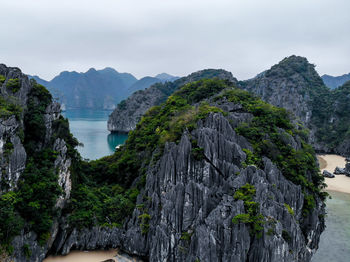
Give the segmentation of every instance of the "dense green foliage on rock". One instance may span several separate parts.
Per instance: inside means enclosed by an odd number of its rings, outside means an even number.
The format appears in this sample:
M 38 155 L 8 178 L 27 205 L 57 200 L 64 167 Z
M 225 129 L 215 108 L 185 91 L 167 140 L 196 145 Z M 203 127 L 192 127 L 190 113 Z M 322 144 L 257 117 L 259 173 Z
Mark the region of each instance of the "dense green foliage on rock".
M 244 91 L 236 89 L 224 91 L 223 97 L 233 102 L 240 103 L 247 112 L 251 113 L 255 117 L 248 123 L 243 123 L 236 128 L 237 133 L 247 138 L 253 147 L 254 152 L 246 152 L 248 156 L 247 161 L 251 164 L 255 164 L 263 169 L 262 162 L 262 157 L 265 156 L 271 159 L 279 168 L 283 173 L 285 177 L 294 183 L 302 186 L 305 192 L 312 192 L 324 198 L 327 195 L 320 190 L 324 187 L 324 178 L 320 175 L 316 160 L 315 153 L 311 146 L 304 142 L 307 138 L 305 130 L 299 125 L 293 125 L 290 120 L 291 117 L 285 109 L 275 107 Z M 299 142 L 302 147 L 296 151 L 290 143 L 292 136 Z M 306 205 L 305 211 L 312 209 L 312 206 Z M 310 176 L 311 180 L 307 180 Z
M 13 79 L 9 79 L 6 84 L 6 87 L 10 89 L 13 93 L 15 93 L 20 90 L 21 85 L 20 80 L 17 78 Z
M 244 110 L 252 114 L 253 118 L 251 122 L 240 125 L 235 131 L 247 138 L 253 146 L 253 153 L 246 149 L 247 159 L 245 165 L 250 165 L 254 164 L 262 168 L 262 156 L 268 156 L 281 169 L 286 178 L 303 187 L 305 192 L 313 198 L 315 194 L 324 197 L 320 191 L 323 181 L 316 163 L 314 152 L 311 147 L 304 142 L 306 134 L 304 129 L 291 123 L 290 116 L 286 110 L 272 106 L 245 91 L 233 87 L 231 83 L 216 79 L 211 79 L 189 83 L 174 93 L 162 105 L 153 107 L 144 115 L 134 131 L 130 132 L 128 140 L 115 154 L 95 161 L 80 163 L 76 173 L 78 174 L 75 183 L 77 187 L 73 188 L 71 208 L 66 212 L 73 214 L 70 217 L 72 224 L 90 226 L 97 224 L 121 225 L 126 216 L 130 215 L 135 205 L 136 196 L 145 184 L 146 172 L 146 167 L 158 159 L 162 155 L 162 151 L 166 142 L 178 142 L 183 132 L 195 129 L 198 121 L 207 117 L 210 112 L 226 114 L 222 109 L 214 106 L 212 102 L 219 102 L 222 98 L 242 105 Z M 101 212 L 103 203 L 113 201 L 115 195 L 123 208 L 116 208 L 110 213 L 106 215 Z M 195 145 L 192 151 L 192 155 L 197 161 L 205 158 L 203 150 Z M 290 136 L 298 140 L 301 146 L 301 150 L 295 150 L 289 143 Z M 257 209 L 257 205 L 247 206 L 253 218 L 259 215 L 254 213 Z M 305 212 L 313 208 L 309 200 L 305 205 Z M 253 232 L 259 232 L 258 223 Z M 113 190 L 112 186 L 119 188 L 117 192 Z
M 349 102 L 350 92 L 350 81 L 342 86 L 333 90 L 328 90 L 317 96 L 321 97 L 315 102 L 315 109 L 313 113 L 312 123 L 317 127 L 316 137 L 321 141 L 327 144 L 330 148 L 334 150 L 338 146 L 345 140 L 350 140 L 350 106 Z
M 83 224 L 89 226 L 96 224 L 105 225 L 122 224 L 125 218 L 130 215 L 135 206 L 136 196 L 145 183 L 145 166 L 151 162 L 152 156 L 155 158 L 159 157 L 166 142 L 177 142 L 185 129 L 193 129 L 198 120 L 206 117 L 211 112 L 222 112 L 222 110 L 204 103 L 194 106 L 190 104 L 200 102 L 203 98 L 212 96 L 226 87 L 224 81 L 210 80 L 203 80 L 186 85 L 182 89 L 170 96 L 167 101 L 160 106 L 154 107 L 143 117 L 135 130 L 130 133 L 127 141 L 114 155 L 105 157 L 94 161 L 80 163 L 75 171 L 76 177 L 75 185 L 81 185 L 73 187 L 71 204 L 66 212 L 71 213 L 70 220 L 73 225 Z M 105 202 L 114 202 L 119 199 L 122 208 L 109 209 L 108 214 L 104 214 L 101 208 Z M 117 187 L 119 191 L 113 194 L 113 187 Z M 136 185 L 130 186 L 137 179 Z
M 14 115 L 18 119 L 19 119 L 22 112 L 22 108 L 16 103 L 16 99 L 14 97 L 10 97 L 7 99 L 3 98 L 5 97 L 0 96 L 0 118 L 5 118 L 3 119 L 9 118 L 9 117 Z
M 234 200 L 243 200 L 246 213 L 239 214 L 235 216 L 231 221 L 235 224 L 244 223 L 250 225 L 250 234 L 254 236 L 261 237 L 261 232 L 263 229 L 264 220 L 264 216 L 259 213 L 259 203 L 253 201 L 256 193 L 256 188 L 252 185 L 247 183 L 236 191 L 234 195 Z
M 68 121 L 61 118 L 54 123 L 53 128 L 53 135 L 50 141 L 45 141 L 46 133 L 45 119 L 44 118 L 46 109 L 52 101 L 52 97 L 46 88 L 32 81 L 32 87 L 28 96 L 27 107 L 24 113 L 24 133 L 23 142 L 27 155 L 26 167 L 18 184 L 18 188 L 14 191 L 2 195 L 0 199 L 1 216 L 0 217 L 0 224 L 4 226 L 0 231 L 6 234 L 0 236 L 0 242 L 5 245 L 8 245 L 14 236 L 19 234 L 20 230 L 24 228 L 27 231 L 32 230 L 38 234 L 40 243 L 44 244 L 46 240 L 50 237 L 49 233 L 54 219 L 57 215 L 58 210 L 56 210 L 55 205 L 59 196 L 62 192 L 61 188 L 58 184 L 58 170 L 55 168 L 54 163 L 57 156 L 57 152 L 53 151 L 53 144 L 56 138 L 60 138 L 65 140 L 68 148 L 71 148 L 76 155 L 74 148 L 78 144 L 76 139 L 70 134 Z

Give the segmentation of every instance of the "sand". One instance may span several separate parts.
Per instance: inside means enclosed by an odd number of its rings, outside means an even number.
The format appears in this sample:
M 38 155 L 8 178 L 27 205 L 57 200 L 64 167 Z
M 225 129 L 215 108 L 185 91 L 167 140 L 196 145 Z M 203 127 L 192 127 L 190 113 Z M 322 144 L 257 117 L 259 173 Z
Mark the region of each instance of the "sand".
M 333 173 L 335 169 L 337 166 L 343 168 L 344 168 L 346 163 L 344 157 L 336 155 L 326 154 L 328 155 L 319 155 L 317 156 L 319 160 L 321 172 L 324 170 L 326 170 L 332 173 Z M 327 185 L 326 191 L 334 191 L 346 193 L 350 193 L 350 177 L 348 177 L 344 175 L 335 175 L 335 178 L 325 178 L 325 182 Z
M 118 251 L 114 249 L 109 250 L 89 251 L 71 251 L 68 255 L 64 256 L 50 256 L 47 258 L 42 261 L 44 262 L 100 262 L 109 259 L 114 259 L 116 262 L 117 260 L 113 258 L 118 254 Z

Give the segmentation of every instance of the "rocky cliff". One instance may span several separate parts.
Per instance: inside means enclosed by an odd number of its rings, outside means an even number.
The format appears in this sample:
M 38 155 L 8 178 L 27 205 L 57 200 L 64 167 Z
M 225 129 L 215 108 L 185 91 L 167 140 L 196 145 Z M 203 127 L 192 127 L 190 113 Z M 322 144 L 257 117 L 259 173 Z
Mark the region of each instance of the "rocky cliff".
M 7 121 L 1 141 L 14 141 L 14 146 L 2 144 L 2 154 L 12 155 L 16 151 L 17 173 L 5 173 L 5 182 L 11 177 L 11 185 L 5 184 L 1 192 L 0 205 L 2 209 L 0 226 L 2 252 L 15 261 L 40 261 L 49 254 L 66 254 L 73 249 L 92 249 L 118 247 L 129 254 L 136 255 L 150 261 L 310 261 L 312 254 L 317 250 L 320 235 L 324 229 L 324 202 L 325 194 L 321 192 L 323 178 L 320 174 L 314 152 L 305 141 L 305 133 L 301 125 L 293 124 L 289 115 L 284 109 L 274 107 L 243 91 L 234 87 L 232 81 L 214 80 L 203 80 L 189 83 L 180 88 L 163 103 L 149 110 L 131 133 L 126 143 L 114 155 L 90 162 L 83 162 L 74 149 L 77 143 L 69 132 L 67 121 L 60 116 L 59 106 L 55 104 L 46 89 L 27 78 L 16 69 L 3 67 L 2 76 L 2 120 Z M 15 121 L 22 130 L 17 132 L 11 121 Z M 3 165 L 13 172 L 8 162 Z M 21 142 L 16 143 L 16 135 Z
M 71 186 L 70 172 L 71 156 L 68 152 L 70 146 L 75 146 L 75 140 L 69 135 L 68 123 L 60 116 L 60 105 L 52 101 L 51 96 L 46 89 L 27 77 L 17 68 L 9 68 L 4 65 L 0 65 L 0 131 L 1 177 L 0 202 L 1 212 L 0 245 L 1 253 L 7 254 L 8 259 L 18 261 L 41 261 L 52 244 L 48 238 L 54 239 L 57 232 L 57 222 L 54 214 L 62 207 L 70 196 Z M 67 145 L 67 138 L 72 139 Z
M 115 213 L 122 212 L 126 219 L 121 227 L 106 228 L 95 224 L 92 229 L 61 227 L 51 252 L 66 253 L 73 248 L 85 249 L 107 247 L 119 247 L 130 254 L 134 254 L 153 261 L 310 261 L 312 255 L 317 249 L 320 235 L 324 229 L 324 194 L 320 192 L 323 179 L 319 172 L 313 150 L 305 143 L 303 130 L 291 123 L 285 110 L 273 107 L 252 96 L 221 81 L 206 80 L 190 84 L 176 92 L 163 104 L 150 110 L 129 137 L 125 145 L 114 156 L 96 161 L 91 172 L 97 175 L 99 170 L 111 170 L 103 176 L 109 186 L 117 182 L 128 188 L 139 188 L 136 204 L 127 215 L 127 207 Z M 84 207 L 90 203 L 85 197 L 92 195 L 92 190 L 81 200 Z M 78 206 L 73 212 L 80 212 Z
M 177 89 L 187 83 L 206 78 L 212 78 L 216 77 L 220 79 L 226 79 L 235 83 L 238 81 L 233 77 L 231 73 L 223 70 L 206 69 L 208 70 L 203 70 L 193 73 L 186 77 L 180 78 L 173 82 L 168 82 L 156 84 L 144 90 L 137 91 L 125 100 L 121 102 L 109 117 L 107 127 L 110 132 L 122 132 L 126 133 L 134 129 L 141 118 L 152 106 L 157 106 L 163 102 Z
M 349 138 L 346 134 L 349 125 L 347 99 L 350 95 L 349 84 L 331 90 L 325 86 L 321 78 L 316 71 L 314 65 L 309 63 L 306 58 L 295 56 L 291 56 L 286 58 L 276 65 L 252 79 L 240 82 L 240 87 L 259 96 L 265 101 L 274 105 L 285 108 L 299 118 L 309 130 L 309 141 L 318 152 L 335 153 L 346 156 L 350 155 Z

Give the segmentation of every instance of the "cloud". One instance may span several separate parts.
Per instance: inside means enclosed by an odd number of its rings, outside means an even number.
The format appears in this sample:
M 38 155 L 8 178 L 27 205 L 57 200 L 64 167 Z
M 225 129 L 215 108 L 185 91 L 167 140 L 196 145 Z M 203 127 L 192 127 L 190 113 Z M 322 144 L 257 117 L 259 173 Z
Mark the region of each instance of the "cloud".
M 110 65 L 120 71 L 130 72 L 139 77 L 165 72 L 178 75 L 184 75 L 203 68 L 223 68 L 228 70 L 241 80 L 251 77 L 291 54 L 306 56 L 310 62 L 315 63 L 319 72 L 337 75 L 350 72 L 350 36 L 349 31 L 350 17 L 348 13 L 350 2 L 346 0 L 241 0 L 175 0 L 102 0 L 98 1 L 64 0 L 14 0 L 1 3 L 0 62 L 21 67 L 26 73 L 40 75 L 48 80 L 63 70 L 84 71 L 91 67 L 102 68 Z

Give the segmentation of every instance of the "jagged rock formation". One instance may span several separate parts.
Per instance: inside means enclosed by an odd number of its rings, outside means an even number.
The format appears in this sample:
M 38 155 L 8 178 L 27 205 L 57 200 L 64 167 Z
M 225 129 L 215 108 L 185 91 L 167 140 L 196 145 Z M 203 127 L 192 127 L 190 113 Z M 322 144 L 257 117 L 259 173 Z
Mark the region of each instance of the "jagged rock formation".
M 109 117 L 107 127 L 110 132 L 121 132 L 126 133 L 134 129 L 141 118 L 152 106 L 156 106 L 165 101 L 177 89 L 187 83 L 206 78 L 212 78 L 216 77 L 220 79 L 226 79 L 235 83 L 238 81 L 233 77 L 231 73 L 223 70 L 206 69 L 208 70 L 203 70 L 193 73 L 186 77 L 180 78 L 173 82 L 168 82 L 160 84 L 156 84 L 144 90 L 137 91 L 125 100 L 121 102 Z
M 61 227 L 51 251 L 66 254 L 71 248 L 87 249 L 85 248 L 119 247 L 126 252 L 147 258 L 151 261 L 309 261 L 317 248 L 320 235 L 324 228 L 324 205 L 318 189 L 312 189 L 302 186 L 287 173 L 282 172 L 266 155 L 252 157 L 259 149 L 246 138 L 238 133 L 238 128 L 254 121 L 255 109 L 248 110 L 248 104 L 254 107 L 254 103 L 262 103 L 250 97 L 246 92 L 238 91 L 232 95 L 215 96 L 203 103 L 202 98 L 208 96 L 206 92 L 216 93 L 224 86 L 213 81 L 203 88 L 201 83 L 181 90 L 184 94 L 175 93 L 165 104 L 148 112 L 142 122 L 136 129 L 132 137 L 113 159 L 105 159 L 115 165 L 120 157 L 133 153 L 134 148 L 144 148 L 138 143 L 152 141 L 145 149 L 139 149 L 136 153 L 139 177 L 145 171 L 146 177 L 145 185 L 137 198 L 136 207 L 122 228 L 112 228 L 94 227 L 90 229 L 75 229 L 70 232 L 66 225 Z M 301 137 L 292 131 L 283 130 L 281 122 L 279 127 L 266 123 L 280 135 L 285 146 L 303 155 L 308 154 Z M 300 162 L 298 174 L 318 185 L 323 178 L 317 172 L 315 155 L 305 170 L 301 167 L 306 162 Z M 178 130 L 175 122 L 165 116 L 172 111 L 181 126 L 181 133 L 169 134 Z M 122 171 L 126 180 L 134 174 L 131 162 L 127 170 Z M 253 193 L 249 196 L 240 193 L 248 184 Z M 167 122 L 174 127 L 167 132 L 161 125 L 168 126 Z M 192 102 L 193 107 L 186 106 L 181 98 Z M 147 139 L 140 135 L 153 129 Z M 162 141 L 157 147 L 157 138 L 159 142 L 168 137 L 162 150 Z M 195 94 L 190 93 L 196 88 L 201 91 Z M 194 126 L 190 119 L 199 119 Z M 270 140 L 272 150 L 278 150 Z M 241 216 L 250 218 L 246 220 L 238 220 Z M 269 134 L 261 134 L 269 141 Z M 273 116 L 275 108 L 267 114 Z M 116 173 L 110 179 L 118 176 L 118 171 Z M 284 110 L 278 112 L 285 116 Z M 101 160 L 100 165 L 107 165 Z M 135 182 L 140 179 L 137 174 Z
M 29 224 L 34 222 L 31 213 L 30 203 L 25 202 L 25 195 L 24 183 L 31 184 L 27 180 L 31 175 L 35 176 L 36 173 L 30 173 L 27 165 L 33 165 L 40 170 L 35 158 L 55 151 L 55 156 L 50 164 L 51 169 L 45 169 L 47 173 L 55 170 L 56 185 L 63 191 L 58 194 L 53 203 L 58 208 L 62 208 L 70 196 L 71 184 L 70 172 L 71 158 L 67 152 L 66 138 L 57 133 L 63 130 L 60 113 L 60 105 L 52 101 L 48 92 L 34 82 L 29 80 L 18 68 L 9 68 L 4 65 L 0 65 L 0 137 L 1 173 L 0 180 L 1 184 L 0 195 L 0 201 L 2 208 L 10 208 L 2 214 L 7 224 L 2 220 L 2 226 L 14 227 L 7 231 L 5 236 L 0 232 L 1 238 L 0 245 L 12 246 L 12 256 L 8 258 L 17 261 L 41 261 L 45 256 L 46 251 L 50 248 L 50 241 L 43 245 L 38 245 L 38 236 Z M 51 239 L 55 238 L 57 231 L 57 221 L 53 221 L 50 231 Z M 37 212 L 41 211 L 39 202 L 32 199 L 32 205 L 39 205 Z M 14 206 L 8 207 L 9 196 L 13 201 L 9 203 Z M 30 130 L 34 127 L 38 127 L 42 130 Z M 17 219 L 17 211 L 22 215 Z M 48 210 L 51 204 L 46 203 Z M 24 250 L 29 247 L 27 254 Z M 43 178 L 42 185 L 46 185 Z M 19 224 L 22 219 L 24 224 Z M 50 192 L 46 196 L 50 198 Z M 22 196 L 23 199 L 15 199 Z M 6 229 L 1 227 L 0 231 Z M 49 187 L 43 190 L 50 190 Z M 36 132 L 38 136 L 33 136 Z M 40 161 L 45 161 L 43 157 Z M 14 233 L 17 237 L 13 238 Z
M 0 206 L 13 197 L 20 196 L 19 204 L 10 202 L 14 209 L 11 214 L 24 221 L 12 235 L 16 235 L 11 242 L 1 244 L 13 247 L 12 259 L 17 262 L 29 262 L 40 261 L 48 254 L 66 254 L 73 249 L 91 249 L 117 247 L 130 254 L 139 256 L 152 261 L 309 261 L 317 248 L 320 235 L 324 229 L 324 195 L 320 190 L 323 180 L 319 172 L 315 155 L 310 146 L 305 143 L 303 129 L 291 123 L 286 111 L 269 105 L 243 91 L 232 86 L 233 78 L 226 80 L 203 80 L 186 85 L 173 94 L 166 102 L 149 110 L 125 144 L 112 156 L 91 162 L 82 161 L 73 149 L 77 142 L 70 134 L 67 122 L 60 117 L 59 106 L 54 103 L 46 90 L 19 73 L 20 86 L 9 84 L 9 76 L 15 69 L 5 68 L 1 94 L 16 94 L 25 98 L 20 104 L 25 107 L 18 112 L 13 110 L 1 119 L 8 119 L 15 115 L 23 128 L 24 136 L 22 144 L 27 156 L 26 165 L 17 182 L 17 188 L 1 189 Z M 41 192 L 38 182 L 46 183 Z M 8 144 L 1 152 L 10 152 Z M 182 79 L 183 83 L 191 80 Z
M 337 76 L 323 75 L 322 78 L 326 86 L 330 88 L 331 89 L 335 89 L 343 85 L 345 82 L 350 81 L 350 72 L 349 74 L 345 74 L 341 76 Z
M 307 125 L 310 123 L 312 115 L 312 107 L 311 102 L 313 101 L 314 93 L 317 89 L 327 89 L 323 84 L 323 82 L 315 70 L 315 66 L 309 63 L 306 58 L 294 56 L 283 59 L 279 64 L 275 65 L 268 70 L 260 74 L 255 78 L 241 82 L 242 88 L 261 97 L 263 100 L 276 106 L 285 108 L 301 119 Z
M 350 82 L 344 84 L 344 86 L 331 90 L 325 86 L 315 69 L 315 66 L 309 63 L 306 58 L 293 56 L 284 59 L 270 69 L 260 74 L 255 78 L 246 81 L 240 82 L 242 88 L 248 91 L 256 94 L 265 101 L 274 105 L 285 108 L 298 117 L 310 130 L 309 141 L 318 152 L 335 153 L 345 156 L 350 155 L 350 138 L 346 134 L 349 124 L 349 118 L 348 98 L 350 95 Z

